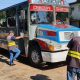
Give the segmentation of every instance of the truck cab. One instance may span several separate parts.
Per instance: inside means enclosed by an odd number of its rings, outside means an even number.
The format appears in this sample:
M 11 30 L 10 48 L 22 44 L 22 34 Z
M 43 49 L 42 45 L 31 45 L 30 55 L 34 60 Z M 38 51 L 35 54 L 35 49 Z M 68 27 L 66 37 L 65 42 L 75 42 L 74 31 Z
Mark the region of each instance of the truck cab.
M 31 59 L 31 63 L 32 62 L 35 64 L 43 62 L 50 62 L 52 63 L 64 61 L 66 60 L 66 58 L 68 51 L 67 45 L 71 38 L 75 36 L 80 36 L 80 29 L 75 27 L 76 26 L 73 26 L 69 25 L 69 6 L 66 6 L 62 4 L 63 5 L 59 4 L 60 5 L 56 4 L 56 5 L 51 4 L 51 5 L 45 0 L 47 4 L 43 5 L 45 4 L 31 4 L 30 7 L 30 30 L 32 30 L 28 33 L 32 36 L 30 36 L 30 41 L 32 42 L 33 46 L 34 46 L 32 50 L 30 50 L 31 55 L 29 56 L 33 55 Z

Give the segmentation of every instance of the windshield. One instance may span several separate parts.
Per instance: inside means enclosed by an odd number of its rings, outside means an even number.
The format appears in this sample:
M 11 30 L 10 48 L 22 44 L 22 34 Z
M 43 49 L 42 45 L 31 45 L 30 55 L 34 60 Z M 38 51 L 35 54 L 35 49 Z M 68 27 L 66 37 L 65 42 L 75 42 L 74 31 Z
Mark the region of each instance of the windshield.
M 64 24 L 65 23 L 66 24 L 67 23 L 69 19 L 68 18 L 68 12 L 57 12 L 56 15 L 56 23 L 59 24 Z
M 45 11 L 31 11 L 30 17 L 31 23 L 32 24 L 51 24 L 53 21 L 53 12 Z

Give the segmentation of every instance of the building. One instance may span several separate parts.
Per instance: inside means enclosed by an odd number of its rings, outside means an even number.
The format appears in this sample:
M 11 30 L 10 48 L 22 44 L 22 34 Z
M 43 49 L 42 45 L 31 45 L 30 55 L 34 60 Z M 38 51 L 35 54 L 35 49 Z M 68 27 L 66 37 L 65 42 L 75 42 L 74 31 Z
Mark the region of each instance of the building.
M 75 2 L 70 4 L 70 8 L 71 6 L 70 10 L 71 12 L 70 13 L 70 17 L 71 19 L 70 20 L 71 24 L 75 26 L 80 27 L 80 0 L 78 0 Z

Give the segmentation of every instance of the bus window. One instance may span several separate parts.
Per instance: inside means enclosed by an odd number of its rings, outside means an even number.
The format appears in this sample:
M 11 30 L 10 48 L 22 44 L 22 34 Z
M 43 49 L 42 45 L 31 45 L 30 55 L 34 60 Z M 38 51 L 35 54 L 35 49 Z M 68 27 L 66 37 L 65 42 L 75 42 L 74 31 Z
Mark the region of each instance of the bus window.
M 6 27 L 7 25 L 6 14 L 6 12 L 4 11 L 2 12 L 0 12 L 0 27 Z
M 10 17 L 12 18 L 8 18 L 8 27 L 16 27 L 16 21 L 14 17 Z
M 6 20 L 2 19 L 0 21 L 0 27 L 7 27 L 7 23 Z

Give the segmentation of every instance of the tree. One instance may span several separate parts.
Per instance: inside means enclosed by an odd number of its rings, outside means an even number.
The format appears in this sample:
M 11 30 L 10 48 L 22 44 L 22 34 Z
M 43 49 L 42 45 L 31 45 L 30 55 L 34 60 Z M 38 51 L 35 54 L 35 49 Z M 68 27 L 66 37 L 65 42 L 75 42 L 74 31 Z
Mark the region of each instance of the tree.
M 4 12 L 0 12 L 0 20 L 3 19 L 7 18 L 6 17 L 6 13 L 3 11 Z

